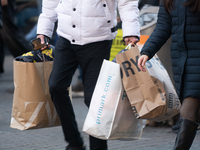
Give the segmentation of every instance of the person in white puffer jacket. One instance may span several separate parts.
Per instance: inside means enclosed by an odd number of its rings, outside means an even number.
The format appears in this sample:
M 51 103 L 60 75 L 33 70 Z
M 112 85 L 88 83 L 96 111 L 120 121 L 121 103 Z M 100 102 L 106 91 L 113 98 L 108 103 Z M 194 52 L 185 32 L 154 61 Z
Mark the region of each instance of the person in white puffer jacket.
M 77 126 L 73 109 L 67 88 L 70 87 L 73 75 L 76 70 L 78 65 L 80 65 L 82 70 L 83 76 L 82 78 L 84 86 L 84 97 L 86 105 L 89 107 L 91 99 L 99 73 L 104 59 L 109 59 L 112 40 L 117 35 L 117 19 L 116 21 L 117 13 L 116 9 L 118 6 L 120 17 L 122 21 L 123 39 L 126 45 L 130 43 L 134 44 L 138 42 L 140 37 L 140 27 L 138 19 L 139 15 L 138 0 L 43 0 L 42 12 L 39 17 L 37 29 L 37 38 L 41 38 L 41 43 L 46 45 L 41 50 L 45 49 L 48 44 L 48 39 L 52 37 L 55 22 L 58 21 L 57 32 L 59 36 L 55 48 L 54 66 L 49 81 L 49 85 L 51 97 L 61 121 L 66 142 L 69 143 L 65 150 L 85 150 L 84 143 Z M 107 150 L 107 141 L 99 139 L 89 136 L 90 140 L 90 150 Z

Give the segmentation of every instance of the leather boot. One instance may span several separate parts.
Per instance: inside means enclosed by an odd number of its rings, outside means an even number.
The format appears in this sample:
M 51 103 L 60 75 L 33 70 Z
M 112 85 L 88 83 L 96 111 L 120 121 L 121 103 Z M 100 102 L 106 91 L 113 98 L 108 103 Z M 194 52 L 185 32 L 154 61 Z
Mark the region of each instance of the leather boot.
M 197 123 L 186 119 L 181 118 L 181 121 L 179 131 L 178 131 L 176 139 L 174 148 L 172 149 L 175 150 L 189 150 L 193 142 L 194 138 L 195 137 L 198 125 Z

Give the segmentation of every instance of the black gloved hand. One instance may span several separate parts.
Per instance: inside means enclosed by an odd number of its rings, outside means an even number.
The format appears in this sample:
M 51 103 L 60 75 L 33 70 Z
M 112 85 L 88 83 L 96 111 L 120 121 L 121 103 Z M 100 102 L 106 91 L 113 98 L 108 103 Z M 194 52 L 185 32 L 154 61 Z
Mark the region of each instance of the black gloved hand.
M 46 46 L 47 46 L 51 43 L 48 42 L 50 42 L 50 38 L 45 35 L 44 36 L 44 41 Z

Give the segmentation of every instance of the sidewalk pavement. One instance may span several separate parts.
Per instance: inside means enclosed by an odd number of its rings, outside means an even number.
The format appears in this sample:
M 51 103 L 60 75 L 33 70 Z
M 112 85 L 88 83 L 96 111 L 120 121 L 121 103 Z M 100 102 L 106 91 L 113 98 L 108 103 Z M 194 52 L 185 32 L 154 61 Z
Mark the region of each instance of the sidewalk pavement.
M 4 68 L 6 73 L 0 74 L 0 150 L 64 150 L 67 144 L 64 140 L 64 137 L 60 126 L 56 127 L 40 129 L 21 131 L 16 129 L 10 128 L 10 124 L 12 105 L 14 87 L 13 82 L 13 57 L 10 55 L 6 55 Z M 170 127 L 162 126 L 164 127 L 150 127 L 146 126 L 143 131 L 142 138 L 139 140 L 130 141 L 110 140 L 108 142 L 108 149 L 111 150 L 168 150 L 172 150 L 176 136 L 176 134 L 172 133 Z M 77 97 L 73 96 L 73 104 L 79 129 L 85 142 L 87 150 L 89 150 L 89 144 L 88 135 L 82 131 L 84 120 L 87 114 L 87 108 L 84 102 L 83 97 Z M 200 149 L 200 131 L 198 131 L 196 137 L 192 146 L 190 150 L 196 150 Z

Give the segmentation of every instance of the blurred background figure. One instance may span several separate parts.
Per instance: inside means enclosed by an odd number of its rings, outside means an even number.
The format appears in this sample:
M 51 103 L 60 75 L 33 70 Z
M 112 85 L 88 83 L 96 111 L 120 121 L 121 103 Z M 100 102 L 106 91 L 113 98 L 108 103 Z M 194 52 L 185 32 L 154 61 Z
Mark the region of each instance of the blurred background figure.
M 0 73 L 4 72 L 3 66 L 5 53 L 9 52 L 15 57 L 19 56 L 32 50 L 33 50 L 31 43 L 31 40 L 35 39 L 37 36 L 36 31 L 37 27 L 37 23 L 38 17 L 41 12 L 42 4 L 42 0 L 0 0 L 1 6 L 2 4 L 3 25 L 2 29 L 0 29 Z M 55 36 L 51 39 L 51 45 L 55 45 L 57 37 L 56 33 L 54 32 Z
M 1 2 L 0 5 L 0 27 L 1 29 L 3 24 L 2 19 L 2 15 Z
M 4 70 L 3 70 L 3 60 L 4 60 L 3 55 L 1 55 L 1 51 L 0 51 L 0 73 L 3 73 Z M 1 3 L 0 3 L 0 30 L 2 27 L 3 26 L 3 20 L 2 20 L 2 8 L 1 8 Z M 0 45 L 2 45 L 2 40 L 0 40 Z M 1 50 L 1 49 L 0 49 Z
M 16 11 L 15 19 L 16 25 L 21 28 L 24 28 L 27 24 L 28 20 L 33 17 L 36 17 L 36 20 L 38 16 L 41 11 L 41 8 L 38 7 L 38 2 L 40 2 L 40 0 L 31 0 L 23 1 L 17 0 L 17 3 L 15 7 L 15 13 Z
M 16 22 L 17 26 L 21 28 L 25 34 L 25 39 L 28 41 L 30 41 L 36 38 L 37 34 L 36 33 L 37 27 L 37 23 L 38 17 L 42 10 L 42 0 L 32 0 L 28 1 L 28 0 L 25 2 L 21 2 L 21 4 L 19 0 L 17 7 L 16 8 Z M 28 30 L 25 28 L 23 28 L 30 24 L 31 24 L 30 28 L 28 28 Z
M 3 73 L 4 71 L 3 65 L 5 52 L 4 48 L 7 47 L 10 52 L 13 56 L 14 57 L 16 57 L 25 53 L 33 49 L 29 42 L 26 41 L 23 33 L 19 27 L 15 24 L 15 5 L 16 1 L 14 0 L 1 0 L 2 11 L 3 19 L 3 25 L 1 29 L 0 30 L 0 73 Z
M 139 9 L 143 9 L 141 8 L 145 5 L 158 6 L 159 6 L 159 1 L 161 0 L 140 0 L 139 2 L 139 6 L 138 4 Z

